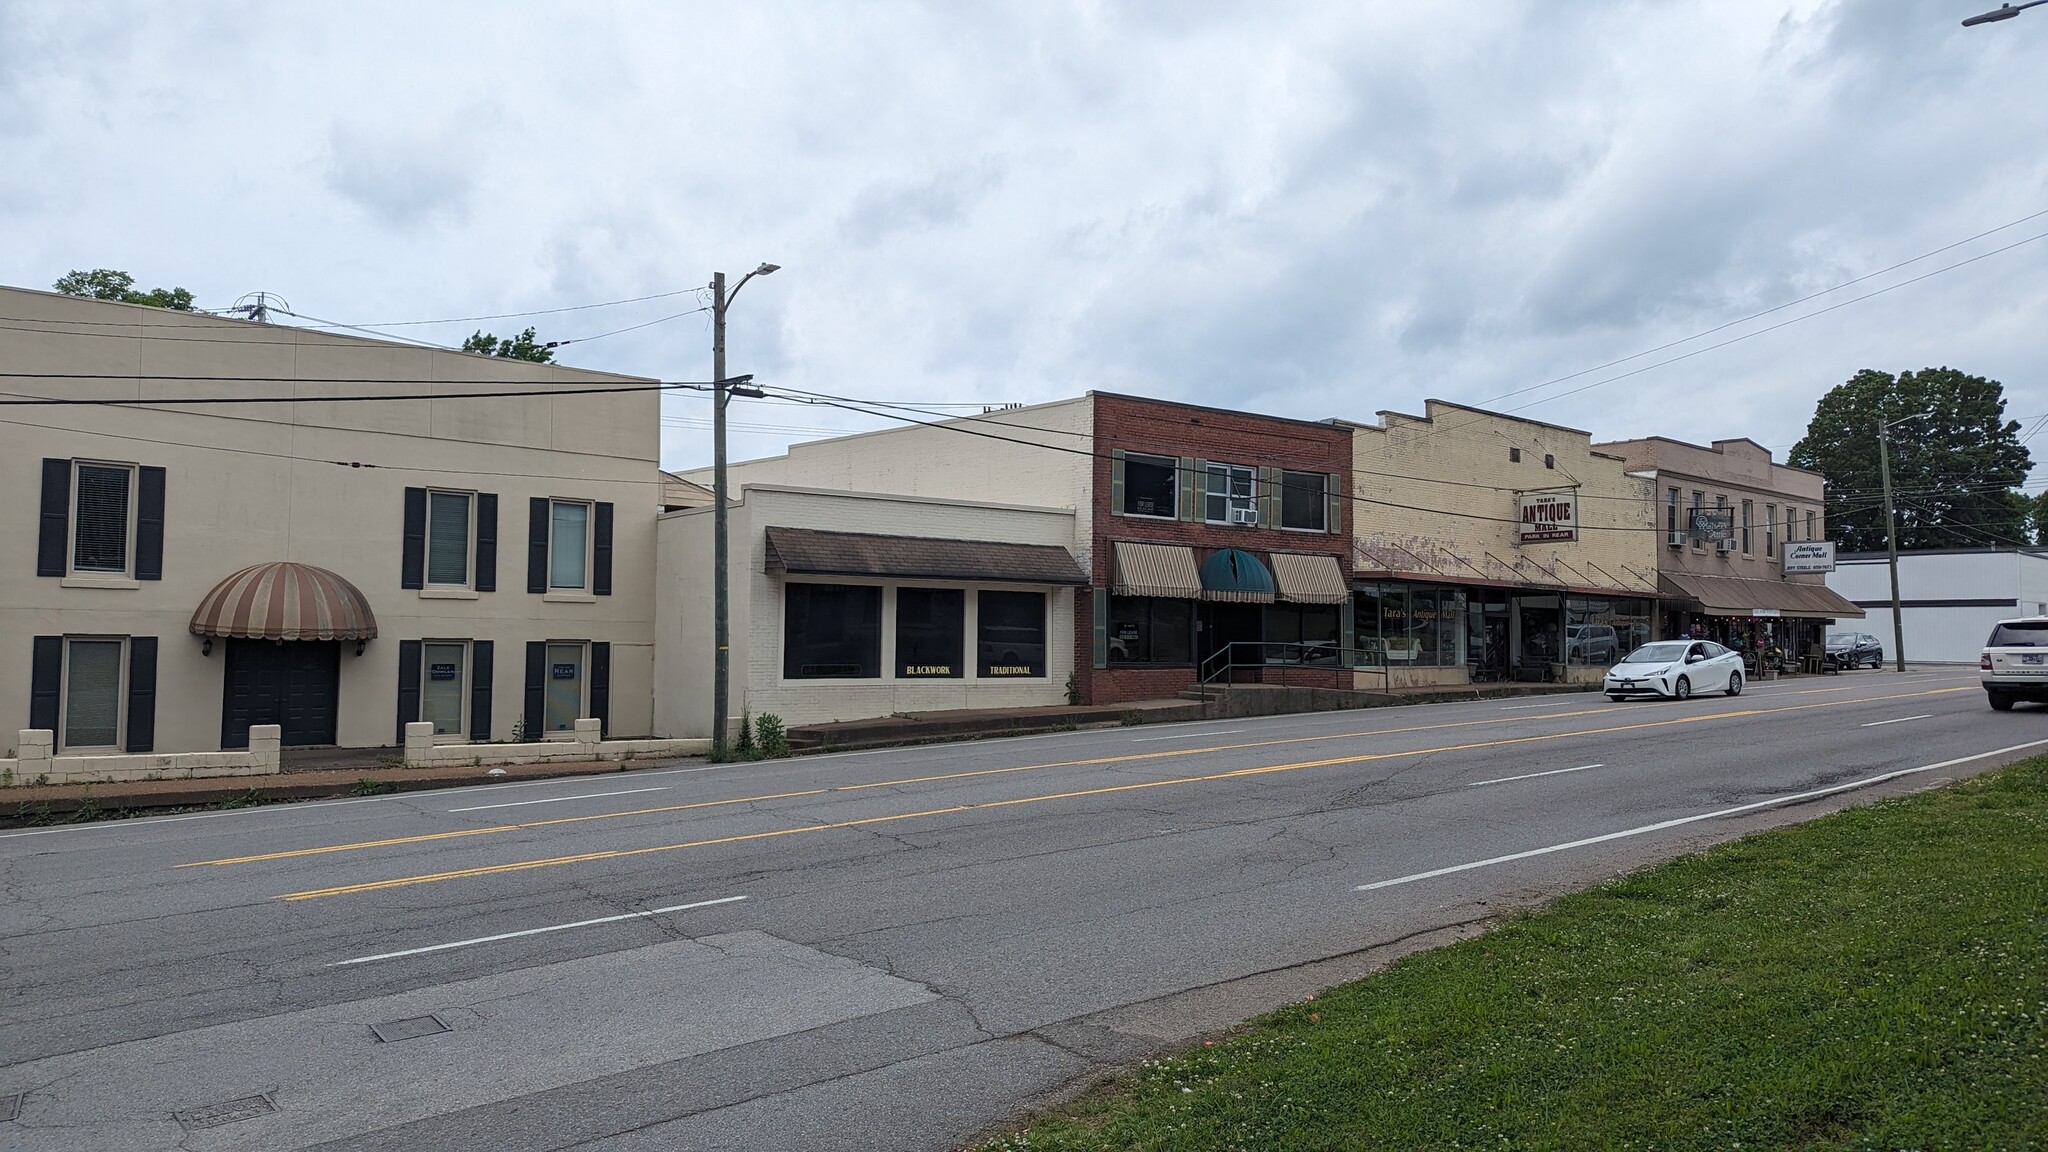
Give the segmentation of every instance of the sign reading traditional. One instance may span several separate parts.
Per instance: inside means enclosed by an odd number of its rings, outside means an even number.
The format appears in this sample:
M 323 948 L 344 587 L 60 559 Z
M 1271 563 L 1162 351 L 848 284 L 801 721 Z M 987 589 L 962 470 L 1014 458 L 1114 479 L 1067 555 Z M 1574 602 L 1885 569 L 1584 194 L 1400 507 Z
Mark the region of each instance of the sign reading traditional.
M 1783 551 L 1782 571 L 1786 574 L 1815 573 L 1830 573 L 1836 570 L 1835 544 L 1831 541 L 1813 541 L 1797 543 L 1785 543 Z
M 1573 493 L 1520 493 L 1517 497 L 1518 544 L 1555 541 L 1576 541 L 1578 537 L 1577 494 Z

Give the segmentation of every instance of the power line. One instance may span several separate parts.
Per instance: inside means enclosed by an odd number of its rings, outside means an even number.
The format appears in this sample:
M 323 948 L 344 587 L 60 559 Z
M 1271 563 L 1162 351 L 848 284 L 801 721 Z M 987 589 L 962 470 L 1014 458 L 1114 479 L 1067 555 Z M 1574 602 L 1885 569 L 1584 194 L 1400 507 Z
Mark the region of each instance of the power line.
M 549 397 L 712 389 L 714 385 L 707 382 L 666 382 L 653 384 L 571 388 L 440 393 L 362 394 L 331 396 L 241 396 L 117 398 L 40 397 L 0 399 L 0 406 L 49 407 L 133 407 L 299 403 L 347 403 L 356 402 Z M 366 381 L 326 378 L 300 378 L 289 383 L 362 383 Z M 216 380 L 233 378 L 141 376 L 137 379 L 164 380 Z M 502 381 L 448 381 L 406 380 L 383 383 L 506 383 Z M 0 376 L 34 375 L 1 372 Z
M 702 286 L 698 286 L 630 298 L 537 310 L 423 320 L 406 320 L 360 324 L 345 324 L 329 321 L 317 321 L 316 326 L 359 329 L 465 323 L 489 320 L 549 315 L 631 304 L 705 291 Z M 43 322 L 72 324 L 82 326 L 150 327 L 189 327 L 183 324 L 136 321 L 50 320 Z M 43 318 L 8 317 L 12 319 L 43 321 Z M 209 311 L 195 310 L 194 314 L 215 315 Z

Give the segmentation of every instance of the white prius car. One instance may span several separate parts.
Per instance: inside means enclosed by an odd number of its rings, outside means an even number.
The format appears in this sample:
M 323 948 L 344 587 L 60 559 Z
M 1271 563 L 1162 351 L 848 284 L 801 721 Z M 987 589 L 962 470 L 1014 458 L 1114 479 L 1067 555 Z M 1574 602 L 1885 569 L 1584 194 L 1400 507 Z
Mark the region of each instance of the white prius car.
M 1743 685 L 1743 660 L 1738 652 L 1709 641 L 1674 640 L 1650 643 L 1631 652 L 1607 672 L 1602 688 L 1612 700 L 1619 701 L 1636 694 L 1685 699 L 1697 692 L 1720 691 L 1730 696 L 1740 695 Z

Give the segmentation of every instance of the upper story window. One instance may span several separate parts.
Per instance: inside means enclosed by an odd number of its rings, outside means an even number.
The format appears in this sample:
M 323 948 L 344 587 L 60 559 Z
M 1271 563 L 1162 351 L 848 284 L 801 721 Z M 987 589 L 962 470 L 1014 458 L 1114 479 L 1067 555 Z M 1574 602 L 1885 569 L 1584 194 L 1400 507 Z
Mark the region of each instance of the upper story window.
M 1683 539 L 1680 523 L 1680 489 L 1673 487 L 1666 489 L 1667 542 L 1670 546 L 1677 547 L 1682 545 Z
M 127 575 L 130 570 L 133 521 L 135 467 L 81 462 L 75 470 L 75 496 L 72 511 L 72 571 L 83 573 Z
M 430 490 L 428 494 L 426 580 L 427 585 L 467 587 L 471 579 L 472 504 L 474 497 L 473 493 Z
M 1207 467 L 1205 519 L 1210 523 L 1256 525 L 1258 521 L 1255 469 L 1247 466 L 1210 463 Z
M 1693 490 L 1691 494 L 1691 509 L 1694 514 L 1693 523 L 1688 525 L 1688 529 L 1695 529 L 1698 521 L 1697 513 L 1703 511 L 1705 494 L 1702 490 Z M 1692 542 L 1694 550 L 1704 550 L 1704 540 L 1696 537 Z
M 1816 512 L 1810 509 L 1805 512 L 1805 533 L 1804 540 L 1813 541 L 1817 539 L 1816 530 Z
M 1767 558 L 1775 555 L 1775 548 L 1774 541 L 1777 525 L 1777 506 L 1773 504 L 1766 504 L 1764 541 L 1765 545 L 1765 554 Z
M 1746 499 L 1741 502 L 1741 551 L 1746 555 L 1752 553 L 1752 535 L 1754 515 L 1754 501 Z
M 1510 462 L 1515 463 L 1521 462 L 1521 455 L 1522 451 L 1520 447 L 1511 446 L 1509 449 L 1509 456 Z
M 586 590 L 589 585 L 589 567 L 591 505 L 586 502 L 550 500 L 548 551 L 548 585 L 550 590 Z
M 1282 528 L 1323 532 L 1328 530 L 1329 503 L 1328 494 L 1329 476 L 1323 473 L 1283 471 L 1281 475 L 1280 518 Z
M 1125 481 L 1121 514 L 1173 518 L 1178 516 L 1178 475 L 1177 462 L 1174 458 L 1130 453 L 1124 457 Z

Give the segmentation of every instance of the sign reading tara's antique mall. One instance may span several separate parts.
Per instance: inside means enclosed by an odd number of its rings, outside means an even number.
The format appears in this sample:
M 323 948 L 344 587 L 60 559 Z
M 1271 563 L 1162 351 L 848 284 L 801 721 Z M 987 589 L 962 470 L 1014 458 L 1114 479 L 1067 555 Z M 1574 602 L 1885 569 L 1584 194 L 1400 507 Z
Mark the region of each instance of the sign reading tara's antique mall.
M 1833 541 L 1813 541 L 1797 543 L 1787 542 L 1783 548 L 1782 572 L 1786 574 L 1813 573 L 1830 573 L 1836 570 L 1835 545 Z
M 1518 544 L 1553 541 L 1576 541 L 1578 537 L 1577 493 L 1522 493 L 1517 495 Z

